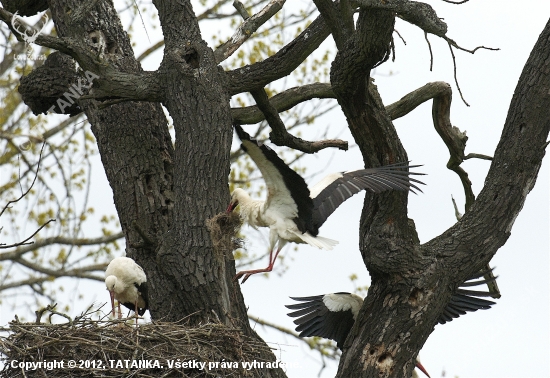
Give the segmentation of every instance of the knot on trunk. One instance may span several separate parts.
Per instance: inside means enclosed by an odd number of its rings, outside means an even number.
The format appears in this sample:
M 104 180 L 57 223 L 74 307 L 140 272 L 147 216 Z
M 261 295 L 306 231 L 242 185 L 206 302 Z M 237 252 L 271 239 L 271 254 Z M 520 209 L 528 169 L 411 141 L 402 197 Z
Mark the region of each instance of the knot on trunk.
M 76 115 L 82 111 L 75 101 L 82 95 L 82 81 L 77 72 L 75 62 L 68 56 L 59 52 L 55 52 L 48 56 L 48 57 L 43 65 L 35 69 L 28 75 L 21 78 L 20 85 L 18 90 L 21 95 L 24 102 L 28 105 L 35 115 L 51 111 L 61 114 Z

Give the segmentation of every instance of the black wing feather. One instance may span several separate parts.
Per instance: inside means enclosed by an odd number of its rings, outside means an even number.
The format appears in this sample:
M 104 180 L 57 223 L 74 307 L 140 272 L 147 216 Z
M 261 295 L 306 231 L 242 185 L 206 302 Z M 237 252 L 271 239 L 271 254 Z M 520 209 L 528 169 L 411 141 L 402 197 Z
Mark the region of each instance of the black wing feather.
M 344 173 L 342 177 L 335 180 L 320 192 L 313 200 L 313 221 L 314 227 L 318 229 L 326 220 L 342 203 L 355 194 L 363 190 L 369 190 L 375 193 L 379 193 L 389 190 L 398 190 L 415 192 L 414 189 L 423 192 L 415 183 L 420 184 L 425 184 L 409 175 L 423 175 L 420 173 L 410 172 L 406 169 L 418 167 L 420 165 L 410 165 L 407 163 L 398 163 L 379 167 L 360 170 Z
M 297 326 L 295 331 L 300 332 L 299 337 L 305 337 L 318 336 L 336 341 L 338 348 L 342 349 L 344 343 L 353 325 L 354 321 L 353 315 L 351 310 L 334 312 L 327 309 L 323 301 L 323 295 L 309 297 L 291 297 L 291 299 L 302 302 L 297 304 L 287 305 L 285 306 L 290 309 L 298 309 L 298 311 L 290 312 L 288 316 L 297 318 L 294 322 Z M 336 293 L 339 294 L 350 294 L 348 293 Z
M 145 312 L 147 309 L 148 311 L 148 288 L 146 280 L 145 282 L 144 282 L 140 284 L 134 283 L 137 289 L 145 303 L 145 307 L 141 308 L 138 308 L 138 313 L 141 317 Z M 134 308 L 131 309 L 134 310 Z
M 135 311 L 135 308 L 134 303 L 128 302 L 124 303 L 121 303 L 122 305 L 132 311 Z M 142 315 L 141 313 L 140 315 Z
M 315 227 L 313 221 L 313 210 L 314 206 L 313 201 L 310 197 L 310 191 L 304 179 L 296 172 L 292 169 L 271 149 L 267 146 L 259 142 L 243 130 L 241 126 L 235 124 L 234 126 L 238 136 L 242 142 L 248 141 L 254 144 L 260 149 L 264 157 L 278 170 L 282 177 L 286 186 L 298 208 L 298 218 L 294 219 L 299 230 L 303 233 L 307 231 L 314 236 L 318 236 L 318 227 Z M 240 147 L 246 152 L 248 152 L 244 143 Z M 255 162 L 257 166 L 261 169 L 259 163 Z
M 148 308 L 148 296 L 147 283 L 146 281 L 140 284 L 136 283 L 134 283 L 134 284 L 145 303 L 145 307 L 138 307 L 138 311 L 137 311 L 140 316 L 142 316 Z M 122 305 L 132 311 L 135 311 L 135 304 L 131 302 L 127 302 L 125 303 L 121 303 Z
M 290 297 L 299 303 L 284 306 L 294 311 L 286 315 L 295 318 L 294 322 L 297 326 L 295 331 L 300 332 L 299 337 L 305 337 L 316 336 L 331 339 L 337 342 L 338 348 L 342 349 L 344 343 L 354 323 L 353 315 L 351 309 L 347 311 L 331 312 L 325 305 L 323 301 L 324 295 L 306 297 Z M 495 281 L 496 277 L 479 281 L 469 282 L 491 272 L 491 270 L 487 270 L 475 274 L 465 281 L 452 296 L 450 301 L 438 318 L 439 324 L 444 324 L 469 312 L 473 312 L 482 309 L 489 309 L 495 302 L 479 298 L 492 295 L 491 292 L 466 290 L 460 288 L 487 284 Z M 341 292 L 335 294 L 350 294 Z
M 494 277 L 478 281 L 471 281 L 481 277 L 490 272 L 492 269 L 479 272 L 473 275 L 460 285 L 456 292 L 452 296 L 443 313 L 439 316 L 438 321 L 441 325 L 451 321 L 456 318 L 469 312 L 473 312 L 478 310 L 491 308 L 496 302 L 483 299 L 479 297 L 485 297 L 494 295 L 491 292 L 487 291 L 465 290 L 460 288 L 488 284 L 495 281 L 497 277 Z

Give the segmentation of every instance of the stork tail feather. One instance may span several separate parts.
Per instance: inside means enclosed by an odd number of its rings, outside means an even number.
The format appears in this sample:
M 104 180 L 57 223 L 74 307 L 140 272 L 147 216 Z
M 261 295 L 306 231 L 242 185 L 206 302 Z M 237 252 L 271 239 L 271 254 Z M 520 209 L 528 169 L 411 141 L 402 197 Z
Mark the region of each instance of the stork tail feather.
M 339 242 L 335 240 L 327 238 L 320 236 L 313 236 L 307 232 L 305 233 L 295 233 L 295 235 L 302 239 L 306 243 L 310 245 L 314 246 L 320 249 L 328 250 L 332 250 L 334 246 L 338 244 Z

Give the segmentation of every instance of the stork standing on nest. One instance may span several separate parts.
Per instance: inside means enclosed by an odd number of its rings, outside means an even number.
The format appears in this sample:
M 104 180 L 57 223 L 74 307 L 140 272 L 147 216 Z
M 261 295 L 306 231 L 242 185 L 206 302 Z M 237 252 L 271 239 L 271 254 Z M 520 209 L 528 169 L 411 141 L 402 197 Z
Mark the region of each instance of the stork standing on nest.
M 105 272 L 105 282 L 107 289 L 110 293 L 112 309 L 112 316 L 115 316 L 114 298 L 118 301 L 118 318 L 122 319 L 120 304 L 135 312 L 136 320 L 137 325 L 138 313 L 141 317 L 148 308 L 147 285 L 147 281 L 146 276 L 142 268 L 130 258 L 126 257 L 117 257 L 110 262 Z
M 253 274 L 264 272 L 270 272 L 281 249 L 289 242 L 306 243 L 321 249 L 330 250 L 339 242 L 318 235 L 320 227 L 339 205 L 355 194 L 363 190 L 379 193 L 390 190 L 414 191 L 413 188 L 421 191 L 414 183 L 422 184 L 424 183 L 408 176 L 421 174 L 408 172 L 408 168 L 419 167 L 401 163 L 349 172 L 335 173 L 327 176 L 310 190 L 302 177 L 284 163 L 273 150 L 251 138 L 239 125 L 235 125 L 236 132 L 242 142 L 241 147 L 253 160 L 261 172 L 268 190 L 267 201 L 255 201 L 242 189 L 238 188 L 233 191 L 227 213 L 232 212 L 239 204 L 241 218 L 254 228 L 263 227 L 270 227 L 269 244 L 269 264 L 267 268 L 239 272 L 236 276 L 236 280 L 244 276 L 243 283 Z
M 354 294 L 343 292 L 307 297 L 290 297 L 299 303 L 285 306 L 293 311 L 287 315 L 297 319 L 293 321 L 297 325 L 296 330 L 301 338 L 314 336 L 326 338 L 336 341 L 338 348 L 342 350 L 345 341 L 355 321 L 363 302 L 363 298 Z M 492 271 L 491 269 L 476 274 L 467 279 L 456 291 L 438 319 L 439 324 L 444 324 L 464 314 L 482 309 L 488 309 L 496 303 L 482 298 L 492 296 L 492 292 L 469 290 L 465 288 L 490 283 L 496 280 L 496 276 L 489 279 L 473 281 Z M 429 375 L 417 359 L 416 366 L 429 377 Z

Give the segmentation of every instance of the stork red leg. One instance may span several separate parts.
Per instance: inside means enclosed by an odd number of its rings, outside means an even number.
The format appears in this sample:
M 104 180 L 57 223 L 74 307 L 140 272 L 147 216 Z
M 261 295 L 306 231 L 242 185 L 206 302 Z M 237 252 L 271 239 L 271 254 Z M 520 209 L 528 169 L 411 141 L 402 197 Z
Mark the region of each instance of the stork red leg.
M 243 280 L 242 280 L 241 284 L 244 284 L 246 281 L 250 276 L 258 273 L 271 272 L 278 255 L 281 251 L 282 247 L 278 248 L 276 253 L 274 257 L 272 256 L 273 254 L 273 250 L 271 250 L 269 260 L 269 264 L 267 268 L 261 269 L 242 271 L 236 274 L 235 278 L 234 276 L 234 281 L 238 281 L 240 278 L 244 276 Z

